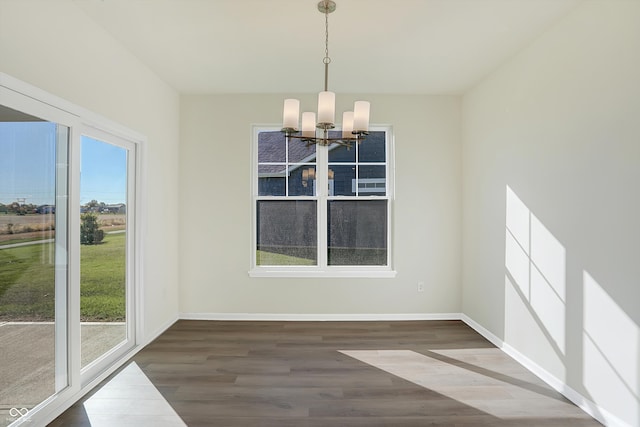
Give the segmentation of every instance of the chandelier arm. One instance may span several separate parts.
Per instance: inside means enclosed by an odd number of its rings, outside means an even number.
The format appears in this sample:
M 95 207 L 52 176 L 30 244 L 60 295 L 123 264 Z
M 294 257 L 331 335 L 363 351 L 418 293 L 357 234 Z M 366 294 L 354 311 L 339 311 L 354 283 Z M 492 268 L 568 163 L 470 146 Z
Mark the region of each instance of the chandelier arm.
M 336 141 L 345 140 L 349 141 L 358 140 L 363 140 L 370 133 L 361 131 L 357 132 L 353 132 L 354 137 L 324 137 L 326 136 L 318 137 L 313 137 L 305 136 L 301 135 L 299 131 L 297 133 L 299 134 L 294 134 L 294 131 L 287 129 L 283 129 L 282 132 L 284 133 L 286 138 L 290 138 L 306 140 L 319 140 Z
M 306 143 L 307 148 L 308 147 L 314 144 L 318 144 L 323 146 L 327 146 L 336 143 L 349 149 L 352 145 L 353 142 L 358 144 L 363 141 L 368 134 L 368 132 L 355 132 L 353 137 L 330 137 L 326 134 L 327 130 L 325 130 L 325 135 L 322 137 L 312 137 L 299 135 L 295 135 L 286 131 L 285 133 L 287 141 L 291 138 L 300 140 Z
M 315 142 L 324 141 L 334 142 L 347 141 L 360 141 L 366 138 L 364 136 L 360 135 L 352 137 L 340 137 L 336 138 L 328 137 L 330 138 L 318 137 L 306 137 L 299 135 L 289 135 L 289 139 L 290 138 L 300 139 L 304 141 L 317 141 Z

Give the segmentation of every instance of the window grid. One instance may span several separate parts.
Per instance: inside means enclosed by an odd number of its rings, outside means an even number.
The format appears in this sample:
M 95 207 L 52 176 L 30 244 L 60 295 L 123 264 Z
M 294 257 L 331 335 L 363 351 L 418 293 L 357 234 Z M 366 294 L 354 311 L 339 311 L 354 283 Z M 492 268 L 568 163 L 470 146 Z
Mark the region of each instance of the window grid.
M 313 156 L 316 161 L 296 162 L 291 159 L 289 141 L 285 141 L 285 162 L 264 162 L 256 161 L 254 170 L 258 171 L 259 167 L 265 165 L 279 165 L 283 166 L 285 184 L 284 195 L 261 194 L 258 173 L 253 181 L 256 188 L 254 195 L 254 209 L 257 209 L 258 203 L 264 200 L 277 201 L 316 200 L 317 212 L 317 240 L 317 257 L 315 266 L 281 265 L 258 265 L 256 255 L 258 229 L 257 218 L 253 222 L 254 234 L 253 254 L 250 275 L 261 276 L 255 269 L 272 272 L 276 276 L 294 272 L 294 276 L 304 276 L 305 270 L 311 277 L 316 273 L 327 273 L 332 270 L 339 277 L 369 277 L 366 272 L 389 272 L 395 274 L 391 268 L 391 240 L 390 236 L 391 222 L 391 205 L 392 195 L 390 191 L 391 167 L 390 156 L 392 151 L 390 129 L 386 128 L 384 132 L 384 161 L 364 161 L 360 159 L 360 147 L 356 145 L 350 149 L 355 150 L 354 161 L 329 161 L 329 152 L 337 147 L 318 147 Z M 329 231 L 328 216 L 329 203 L 333 201 L 366 201 L 369 200 L 385 201 L 386 211 L 385 240 L 386 261 L 381 265 L 329 265 L 328 254 L 329 246 L 328 235 Z M 335 195 L 330 193 L 332 177 L 331 167 L 353 167 L 353 181 L 348 184 L 350 189 L 354 188 L 353 194 Z M 291 191 L 291 185 L 295 180 L 294 173 L 299 169 L 315 168 L 315 176 L 308 181 L 315 183 L 312 195 L 299 195 Z M 362 174 L 360 167 L 384 167 L 382 177 L 374 178 L 361 178 Z M 260 160 L 258 141 L 260 133 L 271 129 L 256 129 L 255 159 Z M 376 191 L 367 191 L 373 182 Z

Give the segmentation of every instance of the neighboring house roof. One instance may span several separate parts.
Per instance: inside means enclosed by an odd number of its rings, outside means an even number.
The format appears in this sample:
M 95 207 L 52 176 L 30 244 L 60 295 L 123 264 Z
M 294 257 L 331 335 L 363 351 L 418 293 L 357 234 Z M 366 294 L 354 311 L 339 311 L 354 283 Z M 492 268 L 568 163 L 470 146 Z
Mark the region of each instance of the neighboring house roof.
M 285 159 L 285 138 L 283 133 L 279 131 L 268 131 L 259 133 L 258 146 L 258 162 L 259 164 L 258 177 L 283 177 L 288 174 L 301 167 L 306 163 L 315 163 L 316 153 L 316 148 L 315 144 L 308 145 L 300 139 L 292 138 L 289 141 L 289 156 L 288 160 L 289 166 L 288 170 L 284 167 Z M 341 146 L 338 144 L 334 144 L 328 147 L 329 151 Z
M 285 137 L 280 131 L 273 131 L 271 132 L 261 132 L 259 135 L 258 147 L 259 177 L 282 177 L 300 167 L 300 163 L 314 163 L 316 156 L 316 149 L 315 145 L 308 146 L 300 140 L 292 138 L 289 142 L 289 150 L 288 157 L 289 168 L 285 170 L 284 165 L 286 160 L 285 153 Z

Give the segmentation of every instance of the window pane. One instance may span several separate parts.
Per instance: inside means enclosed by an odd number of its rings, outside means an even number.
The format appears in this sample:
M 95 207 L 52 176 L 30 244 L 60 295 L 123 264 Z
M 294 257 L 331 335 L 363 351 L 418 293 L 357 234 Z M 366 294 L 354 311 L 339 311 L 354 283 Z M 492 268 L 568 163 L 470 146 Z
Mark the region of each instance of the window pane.
M 289 187 L 289 196 L 315 196 L 316 171 L 315 165 L 292 165 L 290 171 L 288 183 Z
M 371 265 L 382 266 L 387 265 L 387 200 L 351 200 L 347 201 L 328 201 L 328 265 L 349 265 L 356 266 Z
M 355 165 L 330 165 L 328 174 L 329 184 L 329 196 L 350 196 L 355 195 L 354 181 L 356 176 L 355 173 L 356 169 Z
M 358 196 L 369 196 L 373 195 L 378 196 L 382 196 L 386 195 L 386 191 L 385 166 L 379 166 L 359 166 L 358 183 Z
M 316 145 L 314 144 L 307 146 L 307 144 L 301 140 L 294 138 L 289 139 L 288 151 L 289 155 L 288 162 L 291 163 L 314 163 L 316 160 Z M 285 139 L 284 135 L 280 132 L 281 137 L 283 140 Z
M 385 162 L 385 152 L 386 140 L 384 131 L 372 131 L 358 147 L 358 162 Z
M 328 158 L 330 163 L 335 162 L 346 162 L 355 163 L 356 159 L 356 150 L 355 145 L 350 148 L 336 144 L 329 147 L 329 154 Z
M 274 165 L 258 165 L 258 194 L 261 196 L 285 196 L 285 188 L 286 164 L 278 164 Z
M 81 212 L 80 237 L 81 248 L 80 253 L 80 283 L 81 357 L 82 369 L 119 344 L 126 340 L 126 278 L 127 204 L 127 150 L 109 143 L 82 136 L 81 176 L 80 185 Z
M 257 201 L 257 244 L 256 265 L 317 265 L 317 201 L 278 201 Z
M 67 198 L 66 175 L 69 128 L 49 122 L 0 106 L 0 426 L 6 426 L 21 417 L 15 410 L 28 411 L 67 385 L 65 347 L 67 343 L 65 334 L 67 323 L 63 314 L 66 309 L 66 206 L 57 202 Z
M 273 131 L 269 132 L 260 132 L 258 136 L 258 163 L 275 162 L 286 162 L 286 148 L 284 134 L 277 131 Z

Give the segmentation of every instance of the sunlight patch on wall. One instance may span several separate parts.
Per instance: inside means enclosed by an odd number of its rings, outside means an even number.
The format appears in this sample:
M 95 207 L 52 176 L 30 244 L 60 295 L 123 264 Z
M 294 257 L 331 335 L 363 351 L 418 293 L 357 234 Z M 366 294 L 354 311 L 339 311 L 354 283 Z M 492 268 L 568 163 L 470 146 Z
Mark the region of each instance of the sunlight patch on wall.
M 584 301 L 583 322 L 584 326 L 583 337 L 584 346 L 583 355 L 583 377 L 585 387 L 593 399 L 606 409 L 622 417 L 631 425 L 640 425 L 640 415 L 632 409 L 638 408 L 640 401 L 640 327 L 625 313 L 588 272 L 583 271 Z
M 507 287 L 512 286 L 543 332 L 553 343 L 554 347 L 565 355 L 566 251 L 564 247 L 511 189 L 507 185 L 506 191 L 505 267 L 508 273 L 505 282 Z M 505 307 L 505 313 L 509 313 L 509 307 Z M 506 324 L 513 323 L 514 319 L 510 319 Z M 506 304 L 511 300 L 507 299 Z

